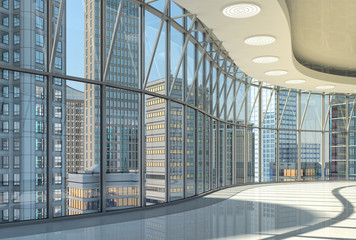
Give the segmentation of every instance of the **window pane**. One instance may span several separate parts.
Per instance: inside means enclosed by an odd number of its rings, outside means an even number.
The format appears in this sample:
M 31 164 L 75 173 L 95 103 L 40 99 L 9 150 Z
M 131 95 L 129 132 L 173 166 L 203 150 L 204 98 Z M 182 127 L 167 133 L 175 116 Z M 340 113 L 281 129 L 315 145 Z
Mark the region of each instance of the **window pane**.
M 258 149 L 257 147 L 257 152 L 255 147 L 258 143 L 258 133 L 257 129 L 248 128 L 247 137 L 247 145 L 248 143 L 247 150 L 247 167 L 246 165 L 247 171 L 247 181 L 248 183 L 252 183 L 256 182 L 256 178 L 258 181 L 258 176 L 257 174 L 256 167 L 258 167 L 258 161 L 256 164 L 256 157 L 258 160 Z
M 298 175 L 297 172 L 298 167 L 297 165 L 297 161 L 298 157 L 297 154 L 298 150 L 297 143 L 297 132 L 295 131 L 280 131 L 279 138 L 279 161 L 280 165 L 279 169 L 280 179 L 282 181 L 296 181 Z
M 107 167 L 106 174 L 106 211 L 135 207 L 139 207 L 139 182 L 140 178 L 139 171 L 139 154 L 138 149 L 139 139 L 139 109 L 138 105 L 139 98 L 139 94 L 128 91 L 107 87 L 106 92 L 106 143 L 107 147 L 106 152 L 106 163 Z
M 170 78 L 169 89 L 170 91 L 172 87 L 172 90 L 171 97 L 178 99 L 183 100 L 183 68 L 184 64 L 180 60 L 182 54 L 184 41 L 183 34 L 177 30 L 173 27 L 171 27 L 171 38 L 170 51 L 171 61 L 170 59 L 171 64 L 170 71 L 171 69 Z
M 297 129 L 297 93 L 293 92 L 290 93 L 288 99 L 288 91 L 279 91 L 279 114 L 278 119 L 282 119 L 280 126 L 280 128 L 289 129 Z
M 65 18 L 62 18 L 62 23 L 66 23 L 66 32 L 62 33 L 59 39 L 62 43 L 62 47 L 63 51 L 61 52 L 56 51 L 56 57 L 61 57 L 63 60 L 65 55 L 67 60 L 61 64 L 66 67 L 66 74 L 77 77 L 83 77 L 88 79 L 99 80 L 100 76 L 100 34 L 101 28 L 100 23 L 101 1 L 70 1 L 72 2 L 67 2 L 65 12 Z
M 166 46 L 165 42 L 166 38 L 165 23 L 163 25 L 162 30 L 159 36 L 159 40 L 157 46 L 156 51 L 154 52 L 157 35 L 159 34 L 161 19 L 150 13 L 150 12 L 146 11 L 145 14 L 145 81 L 147 78 L 147 82 L 153 82 L 151 81 L 161 80 L 165 82 L 166 72 L 166 62 L 165 58 L 166 52 Z M 152 62 L 151 69 L 150 66 L 151 58 Z
M 184 142 L 183 125 L 184 110 L 183 106 L 177 103 L 170 102 L 170 107 L 169 122 L 170 126 L 169 130 L 170 138 L 169 147 L 170 175 L 170 200 L 173 201 L 184 197 L 183 171 L 184 165 L 184 150 L 183 146 Z M 187 167 L 188 169 L 188 162 Z
M 53 139 L 55 143 L 53 155 L 53 175 L 54 179 L 53 192 L 53 210 L 54 217 L 69 215 L 87 214 L 101 211 L 100 206 L 100 111 L 99 95 L 100 91 L 99 86 L 71 81 L 62 81 L 62 84 L 53 84 L 53 89 L 66 89 L 62 96 L 66 96 L 63 102 L 53 102 L 53 108 L 55 112 L 59 109 L 64 109 L 64 113 L 53 117 L 54 126 L 53 133 Z M 55 151 L 61 146 L 65 154 Z M 67 127 L 61 129 L 62 135 L 58 134 L 60 130 L 60 124 Z
M 210 117 L 206 116 L 205 121 L 205 127 L 204 131 L 205 139 L 205 151 L 204 155 L 205 161 L 204 166 L 205 164 L 205 173 L 204 171 L 205 177 L 205 191 L 207 191 L 211 189 L 211 181 L 212 177 L 211 170 L 212 163 L 211 162 L 211 132 L 212 127 L 211 126 L 211 122 L 212 122 Z
M 233 126 L 228 124 L 227 126 L 226 124 L 226 186 L 228 186 L 232 185 L 232 181 L 233 163 L 233 149 L 234 151 L 233 142 Z
M 276 130 L 266 129 L 262 129 L 262 137 L 261 141 L 262 149 L 262 160 L 261 165 L 262 173 L 262 182 L 272 182 L 276 181 L 276 156 L 277 158 L 276 151 L 277 151 L 276 146 L 277 146 L 276 141 L 277 137 L 276 134 L 277 134 Z
M 139 88 L 139 6 L 126 0 L 121 14 L 120 24 L 116 27 L 118 27 L 116 36 L 113 36 L 114 29 L 119 7 L 121 0 L 113 0 L 106 3 L 107 37 L 108 41 L 106 46 L 107 56 L 110 56 L 110 60 L 107 72 L 106 81 L 117 84 L 135 88 Z M 114 37 L 117 39 L 113 42 Z
M 196 140 L 195 125 L 195 110 L 192 109 L 188 107 L 187 109 L 186 124 L 187 124 L 186 129 L 186 145 L 186 192 L 187 196 L 191 196 L 195 195 L 195 188 L 196 190 L 195 181 L 196 178 L 195 173 L 195 167 L 196 169 L 195 162 L 196 157 L 195 152 L 195 144 Z
M 145 161 L 146 167 L 146 172 L 145 176 L 146 182 L 146 205 L 162 203 L 166 201 L 166 188 L 167 190 L 166 181 L 166 164 L 168 164 L 166 156 L 167 147 L 166 144 L 167 140 L 166 129 L 166 101 L 160 98 L 146 95 L 145 103 L 146 107 L 145 115 L 146 137 L 146 157 Z M 159 90 L 165 83 L 156 85 L 157 84 L 151 83 L 154 86 L 148 85 L 148 89 L 150 89 L 154 92 Z
M 301 135 L 301 177 L 304 181 L 321 180 L 321 164 L 322 166 L 321 157 L 321 152 L 322 134 L 319 132 L 302 132 Z
M 198 119 L 197 120 L 197 167 L 196 165 L 197 171 L 197 177 L 196 175 L 197 181 L 197 192 L 198 194 L 203 192 L 204 191 L 203 187 L 204 181 L 204 116 L 201 112 L 197 112 Z
M 220 123 L 219 128 L 219 144 L 220 142 L 219 151 L 219 164 L 218 162 L 219 168 L 219 185 L 220 187 L 225 186 L 226 180 L 226 156 L 226 130 L 226 126 L 224 123 Z
M 308 94 L 301 94 L 301 114 L 304 114 L 304 110 L 305 112 L 305 116 L 303 122 L 302 129 L 311 130 L 321 130 L 322 125 L 321 108 L 322 96 L 320 95 L 310 95 L 310 97 L 307 109 L 305 110 L 306 105 L 308 97 Z
M 212 177 L 212 189 L 217 187 L 217 163 L 218 165 L 217 158 L 218 160 L 217 151 L 217 147 L 218 149 L 217 142 L 217 126 L 218 122 L 214 119 L 212 121 L 212 136 L 211 140 L 212 144 L 211 153 L 211 165 L 212 173 L 211 171 Z

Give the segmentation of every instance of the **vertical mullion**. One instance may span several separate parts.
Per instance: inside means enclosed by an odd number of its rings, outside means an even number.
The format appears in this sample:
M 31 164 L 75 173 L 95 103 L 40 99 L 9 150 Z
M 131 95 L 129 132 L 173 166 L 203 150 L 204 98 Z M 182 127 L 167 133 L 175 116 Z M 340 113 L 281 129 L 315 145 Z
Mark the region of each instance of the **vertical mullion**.
M 186 178 L 187 168 L 187 144 L 187 130 L 186 130 L 188 122 L 187 119 L 187 107 L 185 104 L 183 107 L 183 142 L 184 140 L 183 149 L 183 198 L 186 198 L 188 194 L 187 193 L 186 188 L 187 190 L 187 182 Z
M 187 60 L 188 52 L 189 46 L 188 48 L 189 42 L 189 35 L 194 26 L 195 17 L 194 16 L 191 23 L 188 31 L 186 30 L 185 31 L 183 36 L 186 42 L 185 41 L 186 46 L 184 50 L 184 52 L 182 52 L 183 60 L 182 58 L 183 64 L 182 62 L 183 72 L 183 95 L 183 99 L 187 99 L 187 95 L 186 90 L 188 86 Z M 186 130 L 187 122 L 186 118 L 187 116 L 187 112 L 186 105 L 184 105 L 183 108 L 183 127 L 182 131 L 183 139 L 183 155 L 182 153 L 183 161 L 183 169 L 182 173 L 183 177 L 182 176 L 183 184 L 183 194 L 182 192 L 184 199 L 187 195 L 186 190 L 186 162 L 187 156 L 186 152 L 187 146 L 187 134 Z M 184 29 L 186 29 L 187 29 L 187 22 L 188 22 L 186 18 L 184 18 Z M 178 67 L 176 71 L 179 71 Z M 171 86 L 171 89 L 173 89 L 173 86 Z
M 210 125 L 209 134 L 210 142 L 209 140 L 210 149 L 209 153 L 210 159 L 209 165 L 210 169 L 210 190 L 212 190 L 214 186 L 213 185 L 213 157 L 214 157 L 212 153 L 213 153 L 212 148 L 213 150 L 213 140 L 214 142 L 213 135 L 213 118 L 209 117 L 210 119 Z M 211 115 L 213 114 L 212 111 L 212 101 L 210 101 L 213 96 L 213 94 L 210 90 L 210 98 L 208 103 L 210 106 L 210 111 Z M 210 89 L 212 89 L 213 75 L 211 75 L 209 81 Z M 213 62 L 208 63 L 210 64 L 211 71 L 213 71 L 213 69 L 212 69 L 214 66 Z
M 206 126 L 206 115 L 201 113 L 202 117 L 203 124 L 202 129 L 202 144 L 203 142 L 202 151 L 202 172 L 203 170 L 202 179 L 202 192 L 205 192 L 206 190 L 206 162 L 205 158 L 206 150 L 205 136 Z M 203 92 L 206 88 L 206 66 L 206 55 L 205 53 L 202 65 L 202 77 L 203 83 L 202 88 Z M 205 110 L 206 110 L 205 105 L 206 97 L 205 95 L 200 98 L 198 98 L 203 100 L 202 105 L 202 109 Z M 204 41 L 206 38 L 206 34 L 203 35 Z M 205 43 L 208 45 L 207 49 L 207 51 L 209 47 L 209 43 Z M 199 106 L 199 101 L 198 104 Z
M 228 124 L 224 123 L 224 147 L 223 151 L 224 157 L 224 179 L 223 186 L 227 186 L 227 125 Z
M 217 179 L 217 188 L 221 187 L 220 180 L 220 147 L 220 121 L 216 120 L 216 153 L 216 167 L 217 175 L 216 173 Z
M 262 141 L 262 121 L 261 123 L 262 115 L 262 96 L 263 92 L 261 87 L 259 90 L 259 98 L 258 107 L 259 105 L 258 112 L 258 121 L 259 125 L 258 134 L 259 134 L 258 141 L 258 147 L 259 151 L 258 154 L 259 160 L 259 164 L 258 168 L 259 168 L 258 182 L 261 183 L 262 181 L 262 162 L 263 164 L 262 155 L 262 146 L 263 148 Z
M 139 155 L 140 183 L 139 181 L 140 191 L 140 206 L 142 207 L 146 206 L 145 195 L 146 191 L 145 182 L 146 163 L 145 158 L 146 154 L 145 141 L 145 128 L 144 130 L 145 122 L 145 94 L 141 92 L 140 94 L 139 113 L 139 139 L 140 139 L 138 148 L 139 150 L 138 157 Z M 144 70 L 145 72 L 144 65 L 145 53 L 144 49 L 145 49 L 144 43 L 145 35 L 144 36 L 145 28 L 144 30 L 145 22 L 145 9 L 143 5 L 139 5 L 139 24 L 140 22 L 139 31 L 139 88 L 142 89 L 142 88 L 145 75 Z
M 325 179 L 325 152 L 326 148 L 325 143 L 325 129 L 323 129 L 323 120 L 325 116 L 325 93 L 322 94 L 321 111 L 321 124 L 322 134 L 321 155 L 322 160 L 321 167 L 321 180 L 324 181 Z
M 236 142 L 235 141 L 235 132 L 237 127 L 234 125 L 232 125 L 232 150 L 231 155 L 232 153 L 231 161 L 232 171 L 231 175 L 232 173 L 232 180 L 231 185 L 236 185 L 236 177 L 235 179 L 236 173 L 236 162 L 235 155 L 236 157 L 235 150 L 236 149 L 235 146 Z
M 203 115 L 203 133 L 203 140 L 202 138 L 203 144 L 203 149 L 202 147 L 203 152 L 202 156 L 203 166 L 203 191 L 201 192 L 206 192 L 206 160 L 206 128 L 206 120 L 207 116 L 205 114 L 201 114 Z
M 169 132 L 170 126 L 170 102 L 168 101 L 166 101 L 166 117 L 165 121 L 166 129 L 165 127 L 166 143 L 166 149 L 165 153 L 166 157 L 165 172 L 166 170 L 165 179 L 165 201 L 168 202 L 170 201 L 170 192 L 169 194 L 170 186 L 170 182 L 169 178 L 170 174 L 170 166 L 169 168 L 170 162 L 170 153 L 169 155 L 170 147 L 170 130 Z
M 301 181 L 301 175 L 302 177 L 301 168 L 301 130 L 302 122 L 301 110 L 301 92 L 302 91 L 298 90 L 297 101 L 297 181 Z M 306 104 L 305 113 L 306 111 L 308 106 Z
M 245 144 L 244 151 L 245 152 L 244 157 L 244 184 L 248 183 L 248 175 L 247 171 L 248 169 L 249 147 L 249 131 L 248 127 L 249 125 L 247 121 L 247 114 L 248 110 L 247 101 L 243 101 L 244 106 L 241 106 L 239 113 L 243 107 L 245 108 L 244 119 L 245 127 L 244 129 L 245 133 L 244 140 Z M 245 94 L 246 98 L 249 90 L 249 88 L 246 88 L 246 83 L 245 85 Z M 250 84 L 249 85 L 250 87 Z
M 346 166 L 345 176 L 346 180 L 349 180 L 349 128 L 348 130 L 347 125 L 345 125 L 346 133 L 346 159 L 345 168 Z M 346 123 L 348 123 L 349 119 L 349 96 L 346 96 Z
M 277 128 L 276 133 L 276 165 L 275 163 L 276 169 L 275 168 L 276 174 L 276 182 L 279 182 L 280 180 L 279 168 L 280 170 L 279 161 L 279 142 L 280 138 L 279 119 L 279 92 L 279 87 L 277 87 L 276 92 L 276 128 Z
M 217 166 L 216 164 L 217 175 L 216 173 L 217 179 L 217 188 L 221 187 L 220 182 L 220 142 L 220 121 L 218 120 L 216 120 L 216 140 L 217 138 L 216 145 L 216 160 Z M 218 96 L 219 88 L 219 74 L 217 74 L 216 76 L 215 74 L 216 80 L 215 86 L 217 90 L 216 99 L 215 98 L 216 102 L 214 109 L 218 109 L 216 110 L 218 113 L 219 105 L 219 100 Z M 215 110 L 213 110 L 212 114 L 214 115 Z M 220 70 L 221 72 L 221 69 Z M 217 117 L 217 114 L 216 115 Z
M 193 195 L 197 195 L 198 193 L 198 150 L 198 137 L 199 139 L 198 132 L 198 114 L 197 110 L 194 109 L 194 117 L 195 115 L 194 122 L 194 129 L 195 133 L 194 146 L 194 168 L 195 184 L 194 188 L 195 190 L 195 194 Z M 195 66 L 194 70 L 197 75 L 195 76 L 194 74 L 193 83 L 195 88 L 194 95 L 195 102 L 195 106 L 199 107 L 198 98 L 198 88 L 199 76 L 199 70 L 202 66 L 202 59 L 204 59 L 205 52 L 206 48 L 205 48 L 204 52 L 200 53 L 202 54 L 199 65 L 198 67 L 198 54 L 199 50 L 198 48 L 198 44 L 196 44 L 195 47 L 195 52 L 194 56 L 195 56 L 194 62 Z M 197 32 L 196 35 L 197 37 Z
M 224 152 L 225 168 L 224 170 L 225 174 L 224 181 L 224 186 L 227 186 L 227 125 L 228 124 L 224 123 L 224 129 L 225 127 L 224 136 L 225 136 L 224 143 Z M 226 110 L 224 111 L 224 107 L 226 109 L 226 103 L 228 99 L 227 98 L 227 87 L 225 83 L 225 85 L 223 90 L 224 92 L 224 96 L 225 94 L 224 100 L 225 100 L 221 111 L 223 111 L 224 113 L 224 120 L 228 119 L 227 118 L 226 113 L 227 115 Z M 228 77 L 229 76 L 225 75 L 226 83 L 228 78 Z M 219 115 L 219 112 L 218 113 Z
M 210 118 L 209 125 L 209 140 L 210 138 L 209 145 L 209 149 L 210 147 L 209 154 L 209 187 L 210 185 L 209 190 L 212 190 L 213 188 L 213 179 L 212 175 L 213 171 L 212 172 L 213 168 L 212 164 L 213 160 L 212 149 L 213 146 L 212 141 L 213 143 L 212 132 L 212 122 L 213 122 L 212 118 L 208 117 Z
M 52 89 L 53 77 L 54 76 L 48 75 L 47 82 L 47 218 L 52 219 L 53 217 L 52 205 L 53 195 L 53 165 L 52 148 L 53 144 L 52 133 L 52 113 L 53 115 L 52 102 L 53 93 Z M 50 65 L 51 51 L 53 45 L 52 41 L 53 29 L 52 18 L 53 20 L 53 14 L 52 10 L 53 8 L 53 4 L 52 0 L 48 0 L 47 3 L 47 71 L 51 70 L 50 69 Z
M 102 0 L 100 7 L 100 25 L 101 23 L 100 32 L 100 47 L 101 45 L 100 52 L 100 80 L 103 84 L 100 89 L 100 127 L 101 125 L 100 138 L 100 178 L 101 182 L 100 187 L 100 206 L 101 212 L 106 212 L 105 196 L 106 198 L 106 151 L 107 151 L 105 131 L 106 127 L 106 82 L 104 82 L 104 75 L 106 59 L 106 0 Z
M 166 149 L 165 153 L 167 161 L 166 160 L 165 169 L 166 172 L 165 177 L 165 198 L 166 202 L 170 202 L 170 165 L 171 161 L 170 156 L 170 117 L 171 102 L 167 100 L 166 103 L 166 130 L 165 128 L 166 134 Z M 170 57 L 171 59 L 170 52 L 170 27 L 171 25 L 167 19 L 166 24 L 166 30 L 165 35 L 166 33 L 165 50 L 165 59 L 166 57 L 165 74 L 166 78 L 165 89 L 166 96 L 168 96 L 170 87 Z M 163 12 L 163 15 L 169 15 L 170 13 L 170 1 L 168 4 L 166 1 L 167 7 L 167 11 L 165 7 L 164 9 L 167 12 Z M 148 80 L 149 75 L 145 76 L 145 82 L 146 82 L 146 76 Z M 151 53 L 153 54 L 152 59 L 156 53 L 156 52 Z M 147 87 L 145 83 L 144 84 L 143 88 Z
M 139 165 L 139 173 L 140 175 L 139 180 L 140 194 L 139 199 L 140 201 L 139 206 L 143 208 L 146 204 L 145 199 L 145 177 L 144 173 L 146 172 L 146 168 L 145 153 L 146 153 L 145 146 L 145 128 L 144 130 L 145 123 L 144 118 L 145 120 L 145 95 L 146 94 L 142 93 L 139 96 L 140 103 L 139 106 L 139 127 L 138 132 L 139 130 L 139 137 L 140 141 L 138 143 L 138 147 L 139 151 L 138 155 Z
M 232 126 L 232 185 L 236 185 L 236 149 L 235 145 L 236 143 L 235 136 L 236 138 L 236 133 L 237 126 L 234 124 Z M 232 118 L 233 123 L 236 123 L 235 122 L 235 111 L 234 113 L 235 106 L 236 82 L 237 82 L 235 78 L 233 80 L 233 87 L 232 85 L 233 97 L 234 101 L 232 103 L 232 109 L 233 113 Z M 236 73 L 235 76 L 236 78 Z

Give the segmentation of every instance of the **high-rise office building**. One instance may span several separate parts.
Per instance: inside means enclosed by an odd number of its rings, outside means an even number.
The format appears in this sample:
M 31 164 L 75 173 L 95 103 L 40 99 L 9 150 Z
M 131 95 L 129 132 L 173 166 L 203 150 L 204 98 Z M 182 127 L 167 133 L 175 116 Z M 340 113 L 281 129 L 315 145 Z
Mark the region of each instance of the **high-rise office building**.
M 169 180 L 170 190 L 169 196 L 171 200 L 182 198 L 183 188 L 183 178 L 194 179 L 194 165 L 190 165 L 193 169 L 186 168 L 186 176 L 184 176 L 183 169 L 184 148 L 183 133 L 184 122 L 183 115 L 183 107 L 176 103 L 171 103 L 169 107 L 170 111 L 168 113 L 165 99 L 147 95 L 146 98 L 146 175 L 146 186 L 147 204 L 161 203 L 166 201 L 165 193 L 166 187 L 166 167 L 167 163 L 170 174 Z M 147 90 L 155 93 L 164 94 L 166 90 L 166 83 L 165 79 L 158 79 L 147 84 Z M 182 78 L 177 78 L 175 86 L 173 87 L 172 96 L 178 97 L 182 87 Z M 169 131 L 169 149 L 166 145 L 167 131 Z M 187 180 L 187 190 L 194 191 Z M 194 151 L 187 150 L 187 155 L 194 155 Z M 191 132 L 188 127 L 188 138 L 192 139 Z M 170 119 L 167 127 L 166 120 L 168 114 Z M 194 120 L 191 116 L 190 120 Z M 187 126 L 189 120 L 187 119 Z M 169 156 L 169 162 L 167 158 Z
M 1 85 L 1 122 L 2 128 L 0 136 L 2 145 L 0 150 L 1 170 L 1 191 L 0 222 L 47 218 L 47 168 L 47 134 L 48 124 L 53 124 L 53 161 L 58 163 L 52 170 L 55 177 L 52 188 L 54 193 L 57 197 L 53 203 L 53 216 L 61 215 L 65 208 L 65 200 L 61 196 L 60 192 L 66 182 L 60 180 L 65 174 L 65 151 L 63 151 L 65 131 L 65 120 L 62 114 L 53 116 L 51 123 L 47 123 L 47 80 L 44 76 L 2 70 L 0 79 Z M 31 1 L 0 1 L 0 16 L 1 20 L 0 31 L 0 64 L 41 71 L 47 71 L 47 38 L 48 34 L 47 17 L 47 9 L 48 1 L 41 0 Z M 60 24 L 61 30 L 58 39 L 58 46 L 55 52 L 53 71 L 60 74 L 65 74 L 65 23 Z M 55 78 L 53 86 L 54 92 L 53 107 L 61 113 L 65 111 L 65 104 L 62 99 L 65 94 L 65 86 L 58 84 Z M 58 18 L 59 2 L 54 0 L 50 2 L 54 10 L 53 22 Z
M 84 168 L 87 172 L 91 172 L 101 164 L 105 164 L 107 174 L 106 199 L 106 208 L 111 209 L 139 206 L 138 196 L 139 170 L 138 154 L 139 134 L 139 114 L 138 110 L 139 94 L 124 90 L 111 87 L 104 89 L 106 93 L 106 111 L 100 114 L 100 87 L 93 84 L 85 84 L 84 95 L 84 137 L 85 159 Z M 106 43 L 105 56 L 110 56 L 110 61 L 107 61 L 109 71 L 102 80 L 138 89 L 138 61 L 139 55 L 138 35 L 139 29 L 138 14 L 138 6 L 127 1 L 123 2 L 121 17 L 116 26 L 115 23 L 121 1 L 107 1 L 105 15 L 108 23 L 105 34 Z M 101 72 L 105 70 L 100 68 L 100 4 L 99 0 L 86 0 L 85 5 L 85 77 L 98 80 L 103 76 Z M 102 131 L 105 131 L 106 150 L 105 159 L 101 159 L 100 150 Z M 100 115 L 105 113 L 106 130 L 100 128 Z
M 105 91 L 107 92 L 106 97 L 107 143 L 109 147 L 106 154 L 107 172 L 129 172 L 138 170 L 138 155 L 137 151 L 138 141 L 138 95 L 127 91 L 108 87 Z M 118 11 L 120 1 L 108 1 L 106 4 L 106 20 L 112 24 L 108 24 L 105 38 L 109 44 L 106 45 L 106 56 L 111 55 L 111 60 L 109 63 L 109 72 L 106 77 L 105 81 L 116 83 L 130 87 L 138 88 L 138 30 L 138 6 L 129 2 L 124 2 L 122 13 L 116 36 L 113 36 L 115 21 Z M 89 170 L 100 162 L 100 126 L 99 114 L 100 87 L 90 84 L 86 84 L 85 89 L 85 150 L 86 154 L 85 159 L 85 169 Z M 100 1 L 96 0 L 87 0 L 85 4 L 85 47 L 85 77 L 100 80 L 100 44 L 99 40 L 100 30 L 99 17 Z M 127 139 L 132 139 L 132 144 L 126 145 L 122 142 Z
M 66 154 L 66 177 L 70 173 L 75 173 L 81 170 L 84 170 L 84 113 L 84 92 L 78 90 L 71 87 L 67 85 L 66 90 Z
M 166 176 L 166 164 L 169 164 L 166 160 L 166 151 L 168 151 L 165 143 L 166 139 L 166 123 L 165 119 L 166 113 L 166 100 L 152 96 L 146 96 L 146 131 L 146 185 L 146 193 L 147 197 L 146 202 L 149 204 L 161 203 L 165 202 Z M 165 93 L 165 79 L 161 79 L 148 83 L 147 90 L 151 92 L 163 94 Z M 182 128 L 182 122 L 180 123 L 171 124 L 173 128 Z M 182 139 L 175 137 L 177 141 L 182 142 Z M 181 179 L 183 175 L 177 176 L 174 177 Z M 175 163 L 174 165 L 180 166 L 181 163 Z M 175 153 L 180 155 L 183 153 Z

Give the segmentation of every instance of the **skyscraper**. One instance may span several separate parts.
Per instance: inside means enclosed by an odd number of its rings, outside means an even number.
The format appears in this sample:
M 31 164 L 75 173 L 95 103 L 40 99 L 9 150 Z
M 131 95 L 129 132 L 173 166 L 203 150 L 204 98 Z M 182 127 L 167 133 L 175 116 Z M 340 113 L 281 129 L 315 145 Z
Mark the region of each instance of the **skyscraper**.
M 165 195 L 166 185 L 166 164 L 168 164 L 170 175 L 170 191 L 169 195 L 171 200 L 182 199 L 183 187 L 183 160 L 184 156 L 183 147 L 184 143 L 183 138 L 183 109 L 179 104 L 173 103 L 169 106 L 171 111 L 167 112 L 166 100 L 162 98 L 158 98 L 153 96 L 146 96 L 146 142 L 146 197 L 147 204 L 161 203 L 166 201 Z M 164 94 L 166 89 L 166 83 L 165 79 L 158 79 L 147 84 L 147 90 L 155 93 Z M 177 96 L 182 88 L 182 78 L 177 78 L 176 83 L 173 89 L 172 95 Z M 189 178 L 194 178 L 194 172 L 187 170 L 186 175 Z M 166 146 L 167 130 L 169 131 L 169 148 Z M 169 115 L 169 125 L 166 126 L 167 115 Z M 186 187 L 190 187 L 189 182 Z M 169 156 L 169 162 L 166 156 L 167 156 Z
M 84 128 L 84 92 L 78 90 L 71 87 L 67 85 L 66 90 L 66 147 L 66 177 L 68 173 L 75 173 L 80 170 L 84 170 L 84 134 L 83 136 Z
M 2 70 L 0 79 L 1 85 L 1 120 L 2 130 L 0 134 L 1 142 L 0 158 L 1 162 L 1 179 L 2 184 L 1 193 L 0 222 L 21 220 L 38 219 L 47 217 L 47 163 L 47 103 L 47 79 L 42 76 Z M 47 71 L 47 37 L 48 33 L 47 18 L 47 6 L 49 1 L 40 0 L 32 1 L 0 1 L 1 18 L 0 35 L 1 40 L 0 49 L 0 64 L 41 71 Z M 63 151 L 65 131 L 61 130 L 65 127 L 65 120 L 62 115 L 65 110 L 63 99 L 65 95 L 65 87 L 55 79 L 53 86 L 54 91 L 53 106 L 56 112 L 50 124 L 53 124 L 53 161 L 57 163 L 52 170 L 55 177 L 53 183 L 53 193 L 57 196 L 53 203 L 54 216 L 61 215 L 65 207 L 65 199 L 61 197 L 61 190 L 66 182 L 60 180 L 65 174 L 65 151 Z M 55 52 L 54 61 L 54 72 L 65 75 L 65 21 L 59 26 L 62 30 L 58 36 L 58 46 Z M 54 10 L 54 15 L 52 21 L 56 21 L 58 17 L 59 1 L 50 1 Z
M 107 88 L 106 105 L 106 114 L 108 154 L 107 155 L 107 168 L 108 172 L 126 172 L 138 170 L 137 151 L 138 137 L 138 95 L 127 91 L 114 88 Z M 108 1 L 106 4 L 106 17 L 108 22 L 112 23 L 107 25 L 106 39 L 109 44 L 106 45 L 106 56 L 111 55 L 111 60 L 109 63 L 109 72 L 106 77 L 106 81 L 134 88 L 138 88 L 138 74 L 137 70 L 138 66 L 138 6 L 129 2 L 125 2 L 122 10 L 122 14 L 116 36 L 112 36 L 114 33 L 114 25 L 117 14 L 120 1 Z M 99 150 L 100 141 L 99 114 L 100 88 L 91 84 L 86 84 L 85 89 L 85 150 L 86 154 L 85 159 L 85 169 L 89 169 L 100 162 Z M 100 52 L 99 48 L 100 44 L 99 39 L 100 31 L 99 18 L 100 1 L 96 0 L 86 0 L 85 5 L 85 44 L 85 78 L 100 80 Z M 122 143 L 125 138 L 131 138 L 134 143 L 127 146 Z M 114 43 L 110 42 L 115 39 Z
M 138 155 L 139 133 L 138 129 L 139 121 L 139 94 L 129 91 L 112 87 L 104 89 L 106 93 L 106 107 L 105 112 L 100 113 L 100 93 L 101 89 L 93 84 L 85 84 L 84 95 L 84 139 L 85 157 L 84 170 L 89 171 L 98 168 L 101 163 L 105 164 L 107 175 L 106 198 L 106 205 L 108 209 L 113 208 L 133 207 L 139 205 L 138 199 L 139 167 Z M 105 35 L 106 42 L 105 57 L 110 56 L 110 61 L 101 63 L 102 67 L 107 65 L 108 73 L 101 79 L 103 69 L 100 68 L 100 0 L 86 0 L 85 5 L 85 77 L 91 79 L 102 80 L 115 84 L 135 88 L 139 87 L 138 72 L 139 47 L 138 42 L 139 23 L 138 18 L 138 6 L 127 1 L 123 2 L 121 17 L 115 25 L 121 1 L 107 1 L 105 14 L 107 23 Z M 101 131 L 105 131 L 106 150 L 105 159 L 100 158 Z M 106 124 L 106 129 L 100 129 L 100 114 L 105 114 Z

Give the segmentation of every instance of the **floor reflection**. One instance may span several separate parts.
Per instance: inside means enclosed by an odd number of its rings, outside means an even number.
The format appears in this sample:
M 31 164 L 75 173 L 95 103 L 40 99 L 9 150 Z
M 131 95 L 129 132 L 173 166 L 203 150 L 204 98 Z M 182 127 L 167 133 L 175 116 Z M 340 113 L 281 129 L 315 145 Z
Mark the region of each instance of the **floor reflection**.
M 233 200 L 227 200 L 223 202 L 209 207 L 205 207 L 198 210 L 151 219 L 146 219 L 144 222 L 145 239 L 209 239 L 216 238 L 237 237 L 248 234 L 258 234 L 262 232 L 276 233 L 281 229 L 299 227 L 301 220 L 305 225 L 312 221 L 314 217 L 311 213 L 298 209 L 282 205 L 247 201 Z
M 183 212 L 154 218 L 120 223 L 80 229 L 24 237 L 20 239 L 50 239 L 54 240 L 65 239 L 84 239 L 88 240 L 109 239 L 145 239 L 149 240 L 166 239 L 206 239 L 232 237 L 236 237 L 247 234 L 258 234 L 261 232 L 274 232 L 279 229 L 297 227 L 299 222 L 307 223 L 315 217 L 311 214 L 302 210 L 282 205 L 247 201 L 233 200 L 226 200 L 210 206 L 191 211 Z
M 78 240 L 83 239 L 87 240 L 110 239 L 145 239 L 150 240 L 173 239 L 285 239 L 291 237 L 302 237 L 302 239 L 328 239 L 327 234 L 337 228 L 348 230 L 347 225 L 341 225 L 347 221 L 352 220 L 354 209 L 352 203 L 356 198 L 354 194 L 355 186 L 350 183 L 338 183 L 289 184 L 282 184 L 249 189 L 226 200 L 221 200 L 222 195 L 213 195 L 164 208 L 152 209 L 157 215 L 142 210 L 141 219 L 124 222 L 110 224 L 98 221 L 96 226 L 86 227 L 70 230 L 53 232 L 10 239 L 15 240 L 32 240 L 47 239 L 56 240 L 73 239 Z M 118 219 L 125 215 L 120 214 L 113 216 Z

